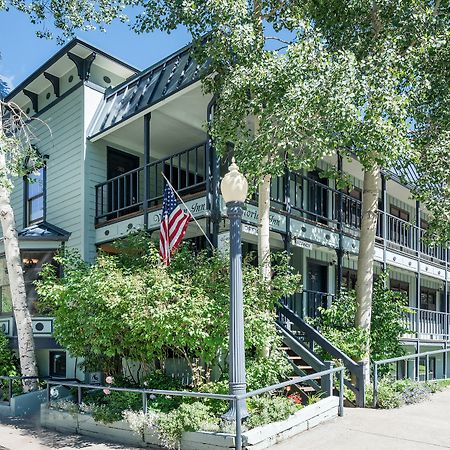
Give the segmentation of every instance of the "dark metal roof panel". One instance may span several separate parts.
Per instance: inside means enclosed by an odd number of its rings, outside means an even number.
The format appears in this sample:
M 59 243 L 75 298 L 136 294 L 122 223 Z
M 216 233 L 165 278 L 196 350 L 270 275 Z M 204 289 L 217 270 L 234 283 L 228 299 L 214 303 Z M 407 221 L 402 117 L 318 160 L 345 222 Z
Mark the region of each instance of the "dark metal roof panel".
M 140 112 L 154 104 L 199 80 L 206 67 L 200 67 L 192 57 L 191 52 L 190 45 L 126 81 L 112 90 L 106 92 L 104 99 L 94 119 L 93 124 L 89 132 L 90 137 L 97 135 Z
M 70 238 L 71 233 L 56 226 L 44 221 L 40 223 L 29 226 L 20 231 L 18 234 L 20 240 L 43 240 L 62 241 L 66 241 Z

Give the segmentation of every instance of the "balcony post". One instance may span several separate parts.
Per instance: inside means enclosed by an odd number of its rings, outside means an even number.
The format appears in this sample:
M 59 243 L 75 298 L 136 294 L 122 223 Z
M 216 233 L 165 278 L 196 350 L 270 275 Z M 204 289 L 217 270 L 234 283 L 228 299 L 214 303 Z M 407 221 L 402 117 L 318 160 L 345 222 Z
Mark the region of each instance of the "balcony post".
M 149 174 L 150 152 L 150 127 L 151 113 L 149 113 L 144 116 L 144 171 L 143 175 L 144 191 L 143 203 L 144 225 L 144 230 L 148 230 L 148 210 L 149 188 Z
M 286 221 L 285 236 L 284 241 L 285 249 L 290 259 L 291 249 L 291 229 L 290 225 L 291 213 L 290 185 L 290 172 L 286 165 L 284 173 L 284 208 L 286 212 Z
M 417 313 L 416 320 L 417 342 L 417 353 L 421 352 L 420 351 L 420 347 L 421 323 L 420 319 L 421 315 L 421 307 L 420 303 L 421 293 L 421 264 L 420 241 L 420 217 L 421 213 L 420 208 L 420 202 L 416 200 L 416 248 L 417 262 L 416 285 L 416 301 Z M 419 379 L 419 362 L 416 367 L 417 375 L 417 379 Z
M 381 205 L 382 213 L 381 232 L 381 236 L 383 240 L 383 271 L 387 271 L 387 214 L 386 216 L 387 210 L 387 183 L 385 173 L 381 173 L 381 185 L 382 193 L 381 200 L 382 204 Z
M 206 188 L 207 194 L 207 210 L 211 213 L 208 219 L 209 225 L 207 228 L 214 247 L 217 249 L 221 215 L 220 206 L 219 186 L 220 176 L 220 166 L 218 157 L 209 130 L 213 119 L 214 109 L 216 100 L 215 95 L 208 104 L 207 109 L 207 118 L 208 130 L 206 146 L 206 158 L 209 160 L 206 168 L 208 171 L 206 178 L 207 184 Z
M 336 280 L 337 294 L 339 294 L 342 288 L 342 278 L 343 252 L 344 254 L 343 247 L 343 194 L 342 189 L 338 189 L 338 195 L 337 218 L 337 226 L 339 234 L 339 245 L 336 251 L 337 258 L 336 275 Z M 342 176 L 343 170 L 343 159 L 342 155 L 338 152 L 337 159 L 337 164 L 339 175 Z
M 445 316 L 445 329 L 444 331 L 446 335 L 446 340 L 450 340 L 449 331 L 450 333 L 449 326 L 450 326 L 448 313 L 449 311 L 449 301 L 448 280 L 449 274 L 448 267 L 449 263 L 448 260 L 449 254 L 449 250 L 447 247 L 444 251 L 445 266 L 444 283 L 444 311 L 446 315 Z

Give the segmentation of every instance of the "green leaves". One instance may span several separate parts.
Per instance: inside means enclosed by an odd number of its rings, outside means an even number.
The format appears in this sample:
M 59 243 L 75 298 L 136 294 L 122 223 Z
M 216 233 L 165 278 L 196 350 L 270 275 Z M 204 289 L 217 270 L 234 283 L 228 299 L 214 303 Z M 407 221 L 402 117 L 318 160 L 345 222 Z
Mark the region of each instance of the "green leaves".
M 387 278 L 387 274 L 383 273 L 378 278 L 374 285 L 371 329 L 370 334 L 370 356 L 372 360 L 379 360 L 403 355 L 404 350 L 400 342 L 401 336 L 407 332 L 402 316 L 405 312 L 409 311 L 407 307 L 407 300 L 403 294 L 386 289 L 384 284 Z M 320 329 L 321 333 L 355 361 L 360 361 L 364 356 L 364 349 L 367 336 L 363 329 L 355 327 L 356 301 L 354 292 L 344 292 L 334 301 L 329 309 L 321 309 L 321 316 L 314 320 L 314 325 Z
M 122 253 L 118 256 L 99 255 L 95 264 L 87 265 L 76 254 L 69 252 L 57 257 L 58 262 L 63 266 L 65 277 L 58 279 L 53 268 L 45 268 L 37 287 L 42 309 L 55 316 L 55 337 L 73 356 L 104 355 L 111 358 L 127 358 L 131 360 L 148 363 L 156 359 L 164 360 L 169 352 L 177 357 L 184 358 L 192 369 L 199 360 L 210 366 L 227 353 L 229 318 L 229 261 L 218 255 L 209 256 L 205 251 L 195 256 L 188 245 L 184 245 L 176 254 L 170 267 L 166 268 L 158 262 L 156 245 L 148 238 L 138 235 L 120 244 Z M 260 279 L 257 268 L 245 261 L 243 268 L 245 327 L 247 352 L 254 354 L 265 345 L 276 342 L 276 333 L 273 320 L 275 306 L 281 296 L 291 294 L 299 289 L 299 276 L 293 273 L 287 264 L 286 257 L 279 256 L 279 263 L 270 290 Z M 145 252 L 137 252 L 136 242 L 142 243 Z

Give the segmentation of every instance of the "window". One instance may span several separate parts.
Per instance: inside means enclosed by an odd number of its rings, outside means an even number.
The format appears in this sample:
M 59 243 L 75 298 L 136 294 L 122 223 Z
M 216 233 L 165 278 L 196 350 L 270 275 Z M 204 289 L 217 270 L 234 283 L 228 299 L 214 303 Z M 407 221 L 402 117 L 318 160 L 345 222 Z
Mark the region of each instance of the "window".
M 25 217 L 25 226 L 26 226 L 43 221 L 45 217 L 45 207 L 46 173 L 46 167 L 44 166 L 35 172 L 29 174 L 25 179 L 25 185 L 24 189 L 25 199 L 25 210 L 26 208 Z
M 405 294 L 408 299 L 409 299 L 409 283 L 398 280 L 391 279 L 390 282 L 390 288 L 392 291 L 399 292 Z
M 24 250 L 21 252 L 22 262 L 26 292 L 27 302 L 28 307 L 31 313 L 37 313 L 36 309 L 38 297 L 34 284 L 34 283 L 38 278 L 44 264 L 53 264 L 58 270 L 58 265 L 53 259 L 55 252 L 54 250 L 44 250 L 40 251 L 34 250 Z
M 435 311 L 437 310 L 436 299 L 436 290 L 425 288 L 421 288 L 420 301 L 420 308 L 426 310 Z
M 409 222 L 409 212 L 406 211 L 396 206 L 392 205 L 390 207 L 390 213 L 391 215 L 407 222 Z
M 352 290 L 356 289 L 357 275 L 357 271 L 352 269 L 343 269 L 342 272 L 342 286 L 346 288 L 348 290 Z
M 66 352 L 62 351 L 49 351 L 49 375 L 52 377 L 66 377 Z

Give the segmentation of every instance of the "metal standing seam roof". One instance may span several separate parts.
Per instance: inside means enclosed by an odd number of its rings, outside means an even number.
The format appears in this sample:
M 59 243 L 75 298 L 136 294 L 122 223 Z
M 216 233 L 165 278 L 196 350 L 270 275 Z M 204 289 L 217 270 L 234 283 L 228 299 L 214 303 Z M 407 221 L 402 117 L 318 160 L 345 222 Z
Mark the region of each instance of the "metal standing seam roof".
M 193 59 L 190 45 L 189 45 L 147 69 L 133 76 L 125 82 L 106 92 L 103 100 L 94 118 L 88 133 L 89 139 L 113 127 L 119 123 L 136 115 L 154 104 L 199 80 L 201 75 L 207 67 L 207 63 L 202 67 Z
M 62 241 L 66 241 L 70 238 L 71 233 L 56 226 L 45 221 L 29 226 L 20 231 L 18 234 L 20 240 L 41 240 Z

